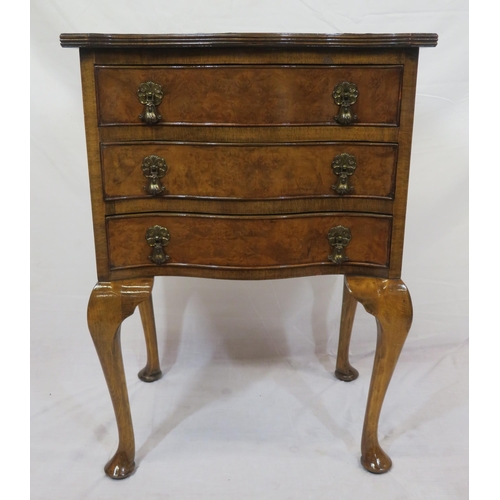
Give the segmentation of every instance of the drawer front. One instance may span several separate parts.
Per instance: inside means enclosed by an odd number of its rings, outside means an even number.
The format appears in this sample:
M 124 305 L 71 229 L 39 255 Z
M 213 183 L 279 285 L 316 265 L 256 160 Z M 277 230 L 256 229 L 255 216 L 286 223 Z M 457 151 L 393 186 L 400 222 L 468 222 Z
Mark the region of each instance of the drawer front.
M 293 66 L 257 66 L 225 65 L 221 66 L 131 66 L 127 67 L 111 66 L 95 66 L 98 104 L 98 117 L 100 125 L 144 124 L 147 116 L 153 116 L 152 121 L 158 124 L 229 125 L 267 126 L 274 125 L 336 125 L 335 116 L 339 116 L 340 106 L 334 102 L 333 94 L 335 87 L 343 82 L 355 83 L 358 93 L 355 102 L 349 106 L 355 125 L 399 125 L 399 108 L 403 71 L 402 66 L 370 66 L 366 65 L 326 66 L 303 65 Z M 147 109 L 144 87 L 140 103 L 138 92 L 141 85 L 149 81 L 157 85 L 150 102 L 154 105 Z
M 245 217 L 184 214 L 158 214 L 121 217 L 107 217 L 107 230 L 110 270 L 140 267 L 154 267 L 183 266 L 242 269 L 257 268 L 265 269 L 319 265 L 338 267 L 361 266 L 384 268 L 388 266 L 392 218 L 388 216 L 374 216 L 366 214 L 348 215 L 336 213 L 302 215 Z
M 124 198 L 173 197 L 245 199 L 249 200 L 315 197 L 367 197 L 393 199 L 397 154 L 397 144 L 379 144 L 331 143 L 271 145 L 219 144 L 202 145 L 157 143 L 103 144 L 101 148 L 103 171 L 104 197 L 108 200 Z

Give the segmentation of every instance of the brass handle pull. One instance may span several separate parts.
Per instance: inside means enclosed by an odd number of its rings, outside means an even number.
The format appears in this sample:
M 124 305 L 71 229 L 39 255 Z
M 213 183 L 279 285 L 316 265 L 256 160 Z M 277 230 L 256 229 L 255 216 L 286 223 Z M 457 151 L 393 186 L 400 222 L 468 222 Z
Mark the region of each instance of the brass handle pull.
M 149 245 L 153 248 L 152 254 L 148 257 L 150 261 L 157 265 L 163 264 L 171 258 L 165 254 L 163 247 L 167 246 L 170 240 L 170 235 L 168 229 L 159 225 L 155 225 L 147 229 L 146 234 L 146 240 Z
M 162 86 L 151 81 L 143 83 L 141 83 L 137 92 L 140 103 L 144 105 L 144 109 L 143 114 L 139 115 L 139 117 L 145 124 L 153 124 L 158 122 L 162 118 L 155 107 L 161 103 L 163 96 Z
M 331 253 L 327 258 L 333 263 L 339 265 L 349 260 L 345 253 L 345 247 L 350 243 L 351 239 L 351 233 L 349 229 L 343 226 L 339 225 L 330 229 L 327 237 L 330 244 L 333 249 L 332 255 Z
M 355 157 L 347 153 L 342 153 L 334 157 L 334 159 L 331 166 L 335 175 L 338 176 L 338 180 L 337 184 L 332 185 L 332 189 L 338 193 L 336 194 L 342 195 L 350 193 L 355 189 L 349 182 L 349 177 L 353 175 L 357 167 L 357 163 Z
M 348 125 L 357 119 L 357 116 L 352 113 L 351 107 L 356 101 L 359 94 L 356 84 L 348 82 L 342 82 L 335 86 L 332 96 L 336 105 L 340 106 L 339 112 L 335 117 L 336 122 L 341 125 Z
M 150 180 L 144 188 L 149 195 L 155 196 L 163 192 L 165 189 L 160 180 L 165 174 L 167 170 L 167 165 L 164 158 L 155 155 L 151 155 L 143 158 L 142 166 L 143 176 Z

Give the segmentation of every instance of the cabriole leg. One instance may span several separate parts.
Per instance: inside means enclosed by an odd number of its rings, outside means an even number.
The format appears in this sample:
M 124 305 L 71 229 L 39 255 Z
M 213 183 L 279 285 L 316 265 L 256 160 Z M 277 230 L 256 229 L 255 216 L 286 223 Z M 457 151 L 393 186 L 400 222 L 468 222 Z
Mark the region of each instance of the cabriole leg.
M 131 475 L 135 468 L 135 447 L 133 429 L 121 351 L 120 334 L 120 328 L 123 320 L 132 314 L 137 305 L 150 299 L 153 282 L 152 278 L 109 282 L 98 282 L 92 292 L 88 307 L 88 326 L 99 357 L 111 398 L 116 418 L 119 438 L 118 450 L 105 467 L 105 474 L 114 479 L 121 479 Z
M 368 312 L 375 317 L 377 325 L 377 341 L 375 357 L 364 423 L 361 447 L 362 451 L 361 462 L 365 469 L 374 473 L 383 473 L 388 471 L 392 465 L 391 459 L 382 449 L 378 441 L 378 424 L 384 397 L 411 325 L 412 319 L 412 308 L 411 299 L 406 285 L 399 279 L 388 279 L 357 277 L 346 277 L 346 284 L 354 298 L 362 304 Z

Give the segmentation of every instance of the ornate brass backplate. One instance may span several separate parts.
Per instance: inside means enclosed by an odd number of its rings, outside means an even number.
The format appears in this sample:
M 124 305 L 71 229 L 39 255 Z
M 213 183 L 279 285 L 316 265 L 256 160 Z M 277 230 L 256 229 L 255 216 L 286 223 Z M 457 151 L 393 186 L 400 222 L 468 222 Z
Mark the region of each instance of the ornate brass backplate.
M 143 158 L 142 167 L 143 175 L 149 180 L 148 184 L 144 187 L 145 191 L 152 196 L 156 196 L 165 190 L 165 188 L 161 183 L 160 179 L 164 176 L 167 170 L 167 165 L 164 158 L 155 155 L 151 155 Z
M 345 247 L 350 243 L 351 239 L 351 233 L 349 229 L 343 226 L 339 225 L 330 229 L 327 237 L 329 242 L 333 249 L 333 253 L 328 256 L 328 259 L 333 263 L 338 265 L 343 263 L 349 260 L 344 251 Z
M 139 115 L 139 117 L 145 124 L 153 124 L 158 122 L 162 117 L 157 111 L 156 107 L 161 103 L 163 96 L 162 86 L 151 81 L 140 84 L 137 93 L 140 103 L 144 105 L 144 109 L 143 114 Z
M 157 265 L 161 265 L 168 261 L 170 257 L 164 253 L 163 247 L 167 246 L 170 240 L 170 235 L 168 229 L 159 225 L 155 225 L 147 229 L 146 234 L 146 240 L 149 245 L 153 248 L 152 254 L 147 258 Z
M 352 113 L 351 107 L 356 101 L 359 94 L 356 84 L 348 82 L 343 82 L 336 85 L 333 92 L 333 98 L 336 105 L 340 106 L 339 112 L 335 117 L 336 122 L 342 125 L 346 125 L 351 124 L 358 117 Z
M 339 177 L 337 184 L 332 186 L 332 189 L 340 195 L 351 193 L 354 189 L 351 184 L 350 186 L 349 177 L 353 175 L 357 167 L 357 163 L 355 157 L 347 153 L 342 153 L 337 155 L 332 162 L 333 173 Z

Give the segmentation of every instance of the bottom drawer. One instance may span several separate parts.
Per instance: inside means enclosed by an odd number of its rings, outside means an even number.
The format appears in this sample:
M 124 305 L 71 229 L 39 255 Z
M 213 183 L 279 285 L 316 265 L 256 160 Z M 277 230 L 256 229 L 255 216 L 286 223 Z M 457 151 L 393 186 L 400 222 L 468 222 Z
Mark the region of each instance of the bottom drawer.
M 169 213 L 128 216 L 113 216 L 107 218 L 108 253 L 110 270 L 144 267 L 170 267 L 180 266 L 231 269 L 270 269 L 318 265 L 346 267 L 360 266 L 388 267 L 392 217 L 366 214 L 325 213 L 278 216 L 219 216 Z

